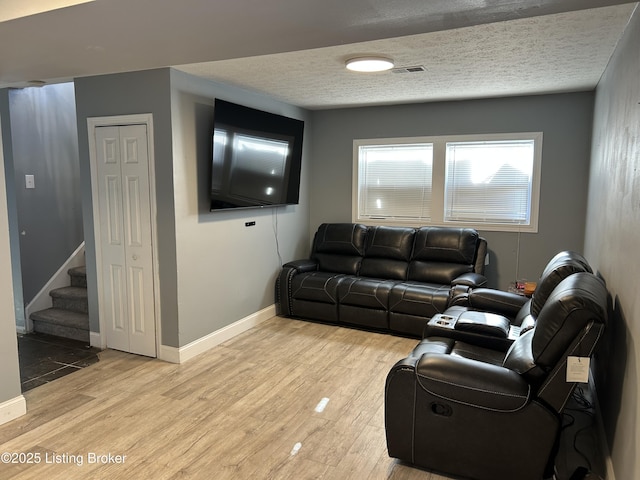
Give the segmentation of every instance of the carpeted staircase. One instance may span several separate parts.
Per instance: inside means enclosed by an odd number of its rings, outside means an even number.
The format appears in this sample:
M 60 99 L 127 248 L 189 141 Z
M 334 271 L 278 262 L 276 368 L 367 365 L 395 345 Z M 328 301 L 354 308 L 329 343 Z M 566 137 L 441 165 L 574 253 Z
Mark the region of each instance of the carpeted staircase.
M 83 266 L 70 269 L 68 273 L 70 277 L 71 286 L 55 289 L 50 292 L 54 307 L 32 313 L 30 317 L 33 323 L 34 331 L 67 338 L 89 342 L 89 324 L 86 276 L 86 268 Z

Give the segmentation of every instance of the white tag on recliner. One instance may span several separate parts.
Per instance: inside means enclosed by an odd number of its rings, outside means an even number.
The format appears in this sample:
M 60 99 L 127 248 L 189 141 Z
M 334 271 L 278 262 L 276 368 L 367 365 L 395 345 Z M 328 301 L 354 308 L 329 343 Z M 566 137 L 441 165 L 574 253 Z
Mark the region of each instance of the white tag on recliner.
M 566 381 L 570 383 L 588 383 L 589 375 L 590 357 L 581 357 L 569 356 L 567 359 L 567 370 Z

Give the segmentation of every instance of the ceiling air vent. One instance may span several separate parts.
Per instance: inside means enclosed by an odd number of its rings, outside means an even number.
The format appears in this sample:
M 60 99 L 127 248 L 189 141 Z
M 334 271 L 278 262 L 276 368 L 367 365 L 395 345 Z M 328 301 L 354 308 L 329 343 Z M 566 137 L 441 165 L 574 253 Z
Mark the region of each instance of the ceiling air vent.
M 393 74 L 394 73 L 416 73 L 425 72 L 426 70 L 424 66 L 411 66 L 407 67 L 400 67 L 392 69 Z

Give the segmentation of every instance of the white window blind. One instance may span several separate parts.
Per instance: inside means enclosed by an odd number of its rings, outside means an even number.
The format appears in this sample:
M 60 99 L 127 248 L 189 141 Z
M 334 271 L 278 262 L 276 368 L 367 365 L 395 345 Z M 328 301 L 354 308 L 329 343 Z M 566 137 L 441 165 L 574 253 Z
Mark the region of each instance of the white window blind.
M 471 222 L 519 224 L 528 225 L 531 217 L 531 203 L 534 157 L 534 140 L 510 140 L 506 141 L 448 142 L 446 146 L 445 201 L 445 221 L 455 222 L 460 221 Z
M 359 218 L 379 219 L 384 218 L 427 220 L 431 218 L 432 177 L 433 161 L 433 146 L 430 142 L 394 145 L 368 145 L 359 147 L 358 192 Z
M 496 231 L 537 232 L 542 154 L 543 132 L 526 132 L 471 135 L 456 135 L 354 140 L 352 221 L 369 224 L 417 226 L 421 225 L 460 226 Z

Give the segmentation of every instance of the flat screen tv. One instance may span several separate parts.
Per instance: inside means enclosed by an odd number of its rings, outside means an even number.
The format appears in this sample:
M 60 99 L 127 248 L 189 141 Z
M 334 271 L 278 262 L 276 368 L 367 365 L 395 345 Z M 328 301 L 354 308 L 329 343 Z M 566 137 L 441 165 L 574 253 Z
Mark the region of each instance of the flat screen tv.
M 304 126 L 303 121 L 239 105 L 216 98 L 214 108 L 213 139 L 211 181 L 211 212 L 226 209 L 249 208 L 298 204 L 299 198 L 303 132 Z

